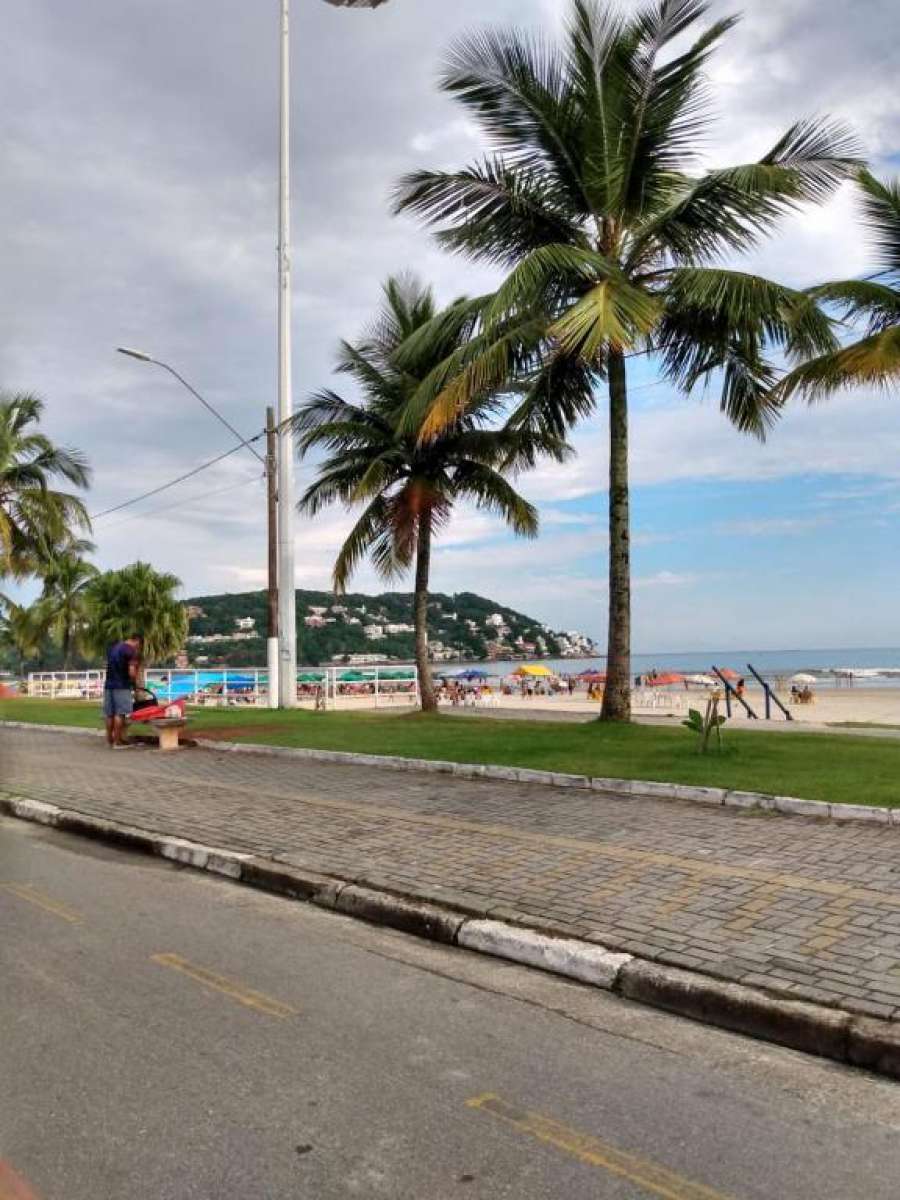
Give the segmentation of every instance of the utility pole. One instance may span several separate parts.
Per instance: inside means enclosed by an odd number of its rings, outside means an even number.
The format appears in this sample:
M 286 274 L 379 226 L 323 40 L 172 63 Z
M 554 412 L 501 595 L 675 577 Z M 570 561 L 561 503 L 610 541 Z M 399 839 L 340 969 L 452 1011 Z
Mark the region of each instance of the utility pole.
M 266 411 L 266 464 L 267 498 L 268 575 L 267 663 L 268 671 L 268 707 L 274 709 L 279 707 L 279 639 L 278 569 L 278 442 L 273 409 L 270 405 Z
M 281 0 L 280 86 L 280 135 L 278 273 L 278 567 L 279 708 L 296 707 L 296 671 L 297 661 L 294 562 L 293 451 L 291 373 L 291 316 L 292 312 L 290 206 L 290 0 Z

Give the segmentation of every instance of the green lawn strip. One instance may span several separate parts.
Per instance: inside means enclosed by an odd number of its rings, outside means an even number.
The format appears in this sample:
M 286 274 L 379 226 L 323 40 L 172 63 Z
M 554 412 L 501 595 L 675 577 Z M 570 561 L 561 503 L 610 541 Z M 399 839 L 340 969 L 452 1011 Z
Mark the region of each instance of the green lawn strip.
M 225 729 L 229 740 L 266 744 L 514 766 L 590 775 L 652 780 L 740 789 L 844 803 L 900 806 L 900 742 L 843 735 L 788 733 L 772 734 L 726 730 L 726 748 L 722 754 L 698 755 L 694 736 L 682 728 L 512 721 L 389 713 L 292 713 L 234 708 L 191 710 L 191 726 L 195 731 Z M 99 723 L 97 705 L 76 701 L 19 700 L 0 700 L 0 719 L 96 727 Z

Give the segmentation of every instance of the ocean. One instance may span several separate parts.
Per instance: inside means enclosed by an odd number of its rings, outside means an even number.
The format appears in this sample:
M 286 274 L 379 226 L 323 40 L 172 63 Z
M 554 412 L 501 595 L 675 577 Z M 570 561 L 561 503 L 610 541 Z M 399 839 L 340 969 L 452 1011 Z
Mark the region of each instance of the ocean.
M 672 671 L 687 674 L 709 673 L 712 666 L 728 667 L 751 679 L 747 664 L 752 664 L 763 677 L 789 676 L 802 672 L 819 676 L 820 685 L 846 687 L 849 681 L 829 675 L 829 671 L 840 668 L 890 670 L 899 673 L 889 676 L 867 677 L 853 681 L 856 687 L 900 687 L 900 648 L 840 649 L 810 650 L 750 650 L 671 652 L 632 655 L 632 675 Z M 593 658 L 543 659 L 542 663 L 561 674 L 575 674 L 588 670 L 603 671 L 606 657 Z M 502 675 L 515 670 L 521 663 L 505 660 L 483 664 L 493 674 Z M 460 669 L 452 664 L 444 664 L 447 670 Z

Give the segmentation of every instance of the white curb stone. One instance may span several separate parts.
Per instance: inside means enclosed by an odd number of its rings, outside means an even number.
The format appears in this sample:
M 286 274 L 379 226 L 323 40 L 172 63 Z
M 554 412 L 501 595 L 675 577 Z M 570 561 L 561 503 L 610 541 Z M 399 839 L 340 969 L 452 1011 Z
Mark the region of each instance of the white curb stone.
M 725 806 L 731 807 L 773 809 L 775 798 L 768 794 L 739 791 L 728 791 L 724 800 Z
M 609 951 L 603 948 L 572 939 L 556 938 L 494 920 L 469 920 L 462 925 L 457 936 L 458 945 L 476 951 L 566 976 L 608 990 L 612 989 L 623 966 L 632 960 L 633 956 Z
M 51 826 L 55 825 L 61 810 L 57 806 L 26 798 L 12 798 L 9 805 L 16 817 L 41 824 Z
M 238 880 L 241 875 L 241 865 L 252 856 L 209 846 L 174 837 L 161 837 L 158 844 L 158 851 L 161 857 L 211 873 L 222 875 Z
M 722 789 L 696 786 L 675 785 L 675 798 L 680 800 L 721 806 L 725 801 L 726 792 Z
M 777 811 L 795 815 L 800 815 L 821 818 L 827 818 L 832 815 L 832 807 L 830 803 L 782 796 L 775 796 L 774 801 L 774 807 Z
M 883 823 L 891 823 L 891 811 L 887 809 L 861 805 L 839 804 L 830 805 L 832 818 L 841 821 L 856 820 Z M 893 823 L 899 823 L 897 809 L 893 815 Z

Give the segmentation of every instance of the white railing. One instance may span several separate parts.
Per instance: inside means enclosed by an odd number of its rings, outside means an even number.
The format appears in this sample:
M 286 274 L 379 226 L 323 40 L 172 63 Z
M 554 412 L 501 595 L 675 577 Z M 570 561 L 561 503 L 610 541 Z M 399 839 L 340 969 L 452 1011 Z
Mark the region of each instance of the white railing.
M 346 709 L 417 706 L 419 702 L 418 672 L 414 666 L 352 668 L 331 666 L 326 668 L 300 670 L 297 676 L 297 695 L 300 706 Z M 168 669 L 150 668 L 145 673 L 145 686 L 164 702 L 182 698 L 191 705 L 221 707 L 245 705 L 268 706 L 268 670 L 255 668 L 191 669 Z M 100 700 L 105 678 L 104 670 L 30 672 L 28 676 L 28 695 L 42 698 Z

